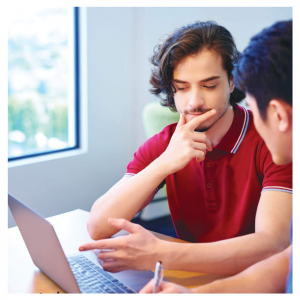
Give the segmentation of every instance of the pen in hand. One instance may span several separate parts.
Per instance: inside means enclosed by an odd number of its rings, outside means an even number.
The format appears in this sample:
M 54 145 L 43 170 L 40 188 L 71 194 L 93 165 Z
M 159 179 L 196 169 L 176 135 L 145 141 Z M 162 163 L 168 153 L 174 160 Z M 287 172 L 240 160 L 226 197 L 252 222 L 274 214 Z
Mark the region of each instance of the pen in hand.
M 156 293 L 158 288 L 161 284 L 163 279 L 163 271 L 162 262 L 160 261 L 159 260 L 156 264 L 156 266 L 154 276 L 154 282 L 153 293 Z

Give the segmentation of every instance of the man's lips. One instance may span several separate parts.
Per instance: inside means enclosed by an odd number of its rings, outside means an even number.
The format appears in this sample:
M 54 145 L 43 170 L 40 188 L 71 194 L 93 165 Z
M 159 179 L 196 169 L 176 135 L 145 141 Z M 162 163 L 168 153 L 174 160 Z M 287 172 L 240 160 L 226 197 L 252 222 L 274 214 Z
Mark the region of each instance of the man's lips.
M 210 109 L 207 110 L 202 112 L 187 112 L 189 111 L 184 112 L 185 115 L 196 116 L 198 116 L 206 113 L 212 110 Z
M 185 115 L 187 120 L 190 121 L 195 118 L 200 116 L 201 115 L 205 114 L 207 111 L 205 112 L 198 112 L 194 113 L 196 112 L 190 113 L 186 113 Z
M 186 113 L 186 118 L 189 122 L 190 121 L 193 119 L 198 117 L 204 113 L 189 113 L 187 115 Z
M 199 116 L 205 113 L 187 113 L 187 116 L 190 118 L 194 118 Z

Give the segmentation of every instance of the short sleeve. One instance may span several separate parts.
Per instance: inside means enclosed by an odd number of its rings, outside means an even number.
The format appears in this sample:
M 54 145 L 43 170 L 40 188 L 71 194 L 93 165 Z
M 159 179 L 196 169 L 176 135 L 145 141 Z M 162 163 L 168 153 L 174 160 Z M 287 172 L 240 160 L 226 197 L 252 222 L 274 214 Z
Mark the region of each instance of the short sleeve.
M 262 192 L 269 190 L 282 191 L 292 193 L 292 163 L 280 166 L 275 164 L 272 159 L 271 153 L 270 152 L 261 137 L 260 138 L 257 155 L 257 159 L 258 167 L 263 179 L 262 182 Z
M 166 149 L 170 141 L 172 133 L 174 132 L 174 127 L 176 127 L 176 123 L 173 123 L 164 128 L 161 132 L 155 135 L 142 144 L 139 148 L 134 154 L 133 160 L 128 163 L 125 177 L 133 176 L 138 173 L 144 169 L 163 153 Z M 156 190 L 157 191 L 164 186 L 165 182 L 163 181 Z

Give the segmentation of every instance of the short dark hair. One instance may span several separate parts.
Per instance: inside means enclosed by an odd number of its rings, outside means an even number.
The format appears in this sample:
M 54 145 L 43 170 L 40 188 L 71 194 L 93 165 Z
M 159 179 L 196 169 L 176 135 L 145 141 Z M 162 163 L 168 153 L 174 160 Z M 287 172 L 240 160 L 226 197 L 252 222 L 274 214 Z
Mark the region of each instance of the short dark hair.
M 150 82 L 153 87 L 150 92 L 160 98 L 162 106 L 168 106 L 171 110 L 176 111 L 174 100 L 174 93 L 177 91 L 173 84 L 173 72 L 177 65 L 187 56 L 194 55 L 205 49 L 210 51 L 214 51 L 220 55 L 222 59 L 223 68 L 227 71 L 228 79 L 230 81 L 234 64 L 240 53 L 237 49 L 233 38 L 229 31 L 225 28 L 212 21 L 202 22 L 199 21 L 182 27 L 176 30 L 165 39 L 162 44 L 158 44 L 154 49 L 154 53 L 150 60 L 154 67 L 152 71 Z M 245 93 L 235 88 L 230 97 L 230 104 L 241 102 L 245 97 Z
M 250 43 L 241 55 L 233 72 L 235 85 L 255 98 L 262 119 L 266 121 L 266 111 L 270 101 L 273 99 L 279 99 L 284 101 L 292 106 L 292 20 L 278 22 L 251 38 Z

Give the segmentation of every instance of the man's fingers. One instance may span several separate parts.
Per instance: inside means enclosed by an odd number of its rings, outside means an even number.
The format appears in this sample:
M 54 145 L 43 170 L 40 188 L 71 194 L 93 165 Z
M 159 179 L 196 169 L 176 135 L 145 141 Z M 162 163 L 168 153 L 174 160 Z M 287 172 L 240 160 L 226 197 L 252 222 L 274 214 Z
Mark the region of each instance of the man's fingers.
M 159 293 L 180 293 L 180 290 L 176 284 L 168 282 L 163 281 L 160 287 Z
M 102 260 L 112 259 L 116 260 L 114 259 L 119 259 L 120 253 L 119 255 L 118 251 L 100 251 L 97 253 L 97 257 Z
M 118 237 L 115 238 L 105 239 L 89 243 L 83 245 L 79 247 L 79 251 L 84 251 L 96 249 L 115 249 L 119 248 L 119 244 L 120 242 Z
M 122 271 L 127 269 L 129 269 L 124 266 L 121 265 L 120 262 L 116 261 L 117 260 L 114 260 L 110 261 L 104 261 L 102 265 L 102 267 L 105 271 L 114 273 Z
M 195 150 L 199 150 L 205 153 L 204 154 L 205 156 L 207 148 L 206 144 L 199 142 L 192 142 L 192 146 Z
M 184 115 L 181 113 L 180 114 L 180 118 L 177 124 L 176 129 L 185 124 L 186 124 L 186 120 Z
M 193 131 L 201 124 L 216 114 L 216 110 L 212 109 L 212 110 L 205 112 L 205 113 L 198 116 L 194 118 L 189 122 L 186 124 L 187 128 Z
M 194 157 L 195 157 L 197 162 L 203 161 L 205 158 L 205 153 L 203 151 L 199 150 L 195 150 L 195 154 Z
M 197 157 L 195 158 L 197 162 L 200 162 L 204 160 L 205 159 Z
M 211 142 L 208 138 L 204 133 L 196 132 L 194 132 L 192 137 L 195 142 L 204 143 L 206 145 L 206 149 L 209 151 L 212 151 L 212 147 Z
M 120 230 L 124 230 L 130 233 L 134 233 L 139 232 L 140 226 L 136 224 L 134 224 L 124 219 L 119 219 L 109 218 L 108 221 L 109 224 L 116 228 Z
M 138 292 L 141 293 L 153 293 L 154 285 L 154 279 L 152 279 Z M 169 288 L 169 284 L 172 288 L 172 284 L 168 283 L 169 282 L 162 281 L 161 285 L 157 288 L 157 293 L 163 293 L 164 291 L 165 290 Z

